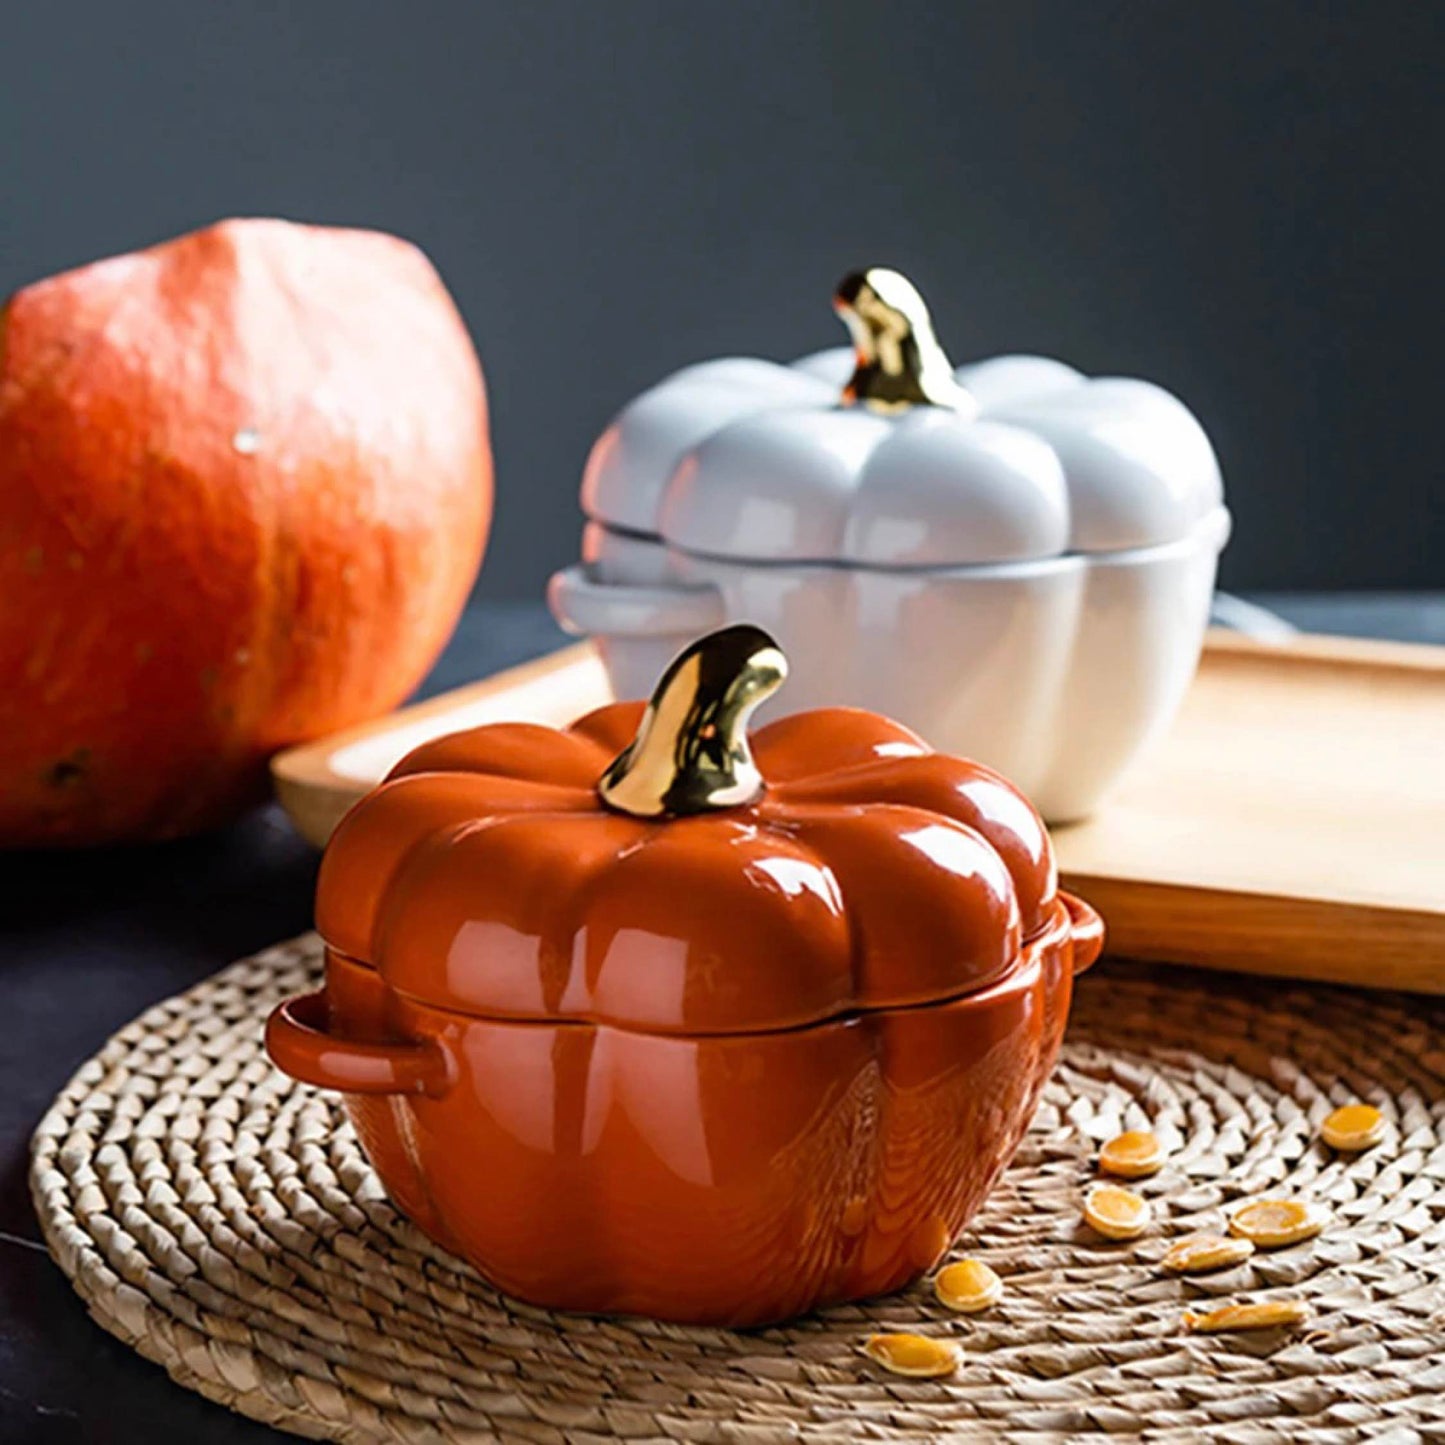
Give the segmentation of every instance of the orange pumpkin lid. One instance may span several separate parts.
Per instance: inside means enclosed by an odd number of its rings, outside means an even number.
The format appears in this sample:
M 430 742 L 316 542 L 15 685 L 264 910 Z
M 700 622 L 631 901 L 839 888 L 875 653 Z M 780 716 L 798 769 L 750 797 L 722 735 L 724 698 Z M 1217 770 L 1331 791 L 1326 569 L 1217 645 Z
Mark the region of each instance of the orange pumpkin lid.
M 784 677 L 787 664 L 771 639 L 754 627 L 735 625 L 692 645 L 666 671 L 651 702 L 613 703 L 560 731 L 529 724 L 494 724 L 442 738 L 416 749 L 344 819 L 322 860 L 317 925 L 332 949 L 377 966 L 393 990 L 418 1001 L 467 1014 L 522 1019 L 574 1019 L 672 1033 L 740 1032 L 791 1027 L 853 1012 L 945 999 L 988 986 L 1011 970 L 1024 939 L 1048 926 L 1058 908 L 1052 847 L 1038 813 L 1008 781 L 981 765 L 934 752 L 910 730 L 865 710 L 831 708 L 795 714 L 746 735 L 746 718 Z

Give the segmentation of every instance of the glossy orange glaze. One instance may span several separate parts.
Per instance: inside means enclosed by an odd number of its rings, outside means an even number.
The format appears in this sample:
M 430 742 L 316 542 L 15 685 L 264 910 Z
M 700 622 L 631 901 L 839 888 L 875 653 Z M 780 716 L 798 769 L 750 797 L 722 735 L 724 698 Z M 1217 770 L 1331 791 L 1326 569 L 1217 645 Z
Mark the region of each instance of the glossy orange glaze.
M 770 786 L 757 804 L 661 823 L 609 812 L 596 799 L 596 778 L 636 731 L 642 704 L 613 704 L 563 732 L 516 723 L 481 728 L 420 747 L 344 820 L 323 861 L 317 904 L 318 926 L 332 948 L 383 967 L 391 988 L 417 1000 L 489 1017 L 577 1019 L 687 1034 L 793 1027 L 864 1008 L 890 1007 L 960 995 L 1004 976 L 1022 940 L 1047 925 L 1056 904 L 1056 876 L 1046 831 L 1030 805 L 1005 780 L 977 765 L 933 752 L 903 727 L 858 710 L 830 709 L 787 718 L 754 734 L 753 753 Z
M 1058 1051 L 1074 973 L 1096 957 L 1103 932 L 1088 907 L 1058 894 L 1048 837 L 1032 808 L 1001 778 L 973 764 L 934 754 L 902 727 L 847 709 L 796 715 L 755 733 L 752 749 L 769 787 L 758 803 L 709 815 L 655 823 L 605 811 L 593 788 L 604 766 L 634 735 L 642 705 L 618 703 L 561 732 L 521 725 L 490 726 L 419 748 L 343 822 L 322 866 L 317 919 L 329 946 L 326 997 L 279 1009 L 267 1031 L 274 1058 L 296 1076 L 343 1091 L 366 1148 L 398 1207 L 504 1289 L 546 1306 L 745 1326 L 899 1287 L 936 1263 L 1011 1157 Z

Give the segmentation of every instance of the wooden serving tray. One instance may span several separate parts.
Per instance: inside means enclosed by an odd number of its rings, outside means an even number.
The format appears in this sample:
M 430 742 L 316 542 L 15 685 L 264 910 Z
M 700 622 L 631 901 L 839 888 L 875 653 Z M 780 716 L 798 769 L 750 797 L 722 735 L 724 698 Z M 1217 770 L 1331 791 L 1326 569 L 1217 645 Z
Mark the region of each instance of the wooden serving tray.
M 1270 644 L 1211 631 L 1198 674 L 1173 729 L 1094 819 L 1054 831 L 1064 880 L 1105 914 L 1111 954 L 1280 975 L 1445 994 L 1445 648 L 1308 636 Z M 331 738 L 280 753 L 271 764 L 279 798 L 304 836 L 321 845 L 346 809 L 406 752 L 430 737 L 491 721 L 520 719 L 561 725 L 610 698 L 604 670 L 590 644 L 579 644 Z

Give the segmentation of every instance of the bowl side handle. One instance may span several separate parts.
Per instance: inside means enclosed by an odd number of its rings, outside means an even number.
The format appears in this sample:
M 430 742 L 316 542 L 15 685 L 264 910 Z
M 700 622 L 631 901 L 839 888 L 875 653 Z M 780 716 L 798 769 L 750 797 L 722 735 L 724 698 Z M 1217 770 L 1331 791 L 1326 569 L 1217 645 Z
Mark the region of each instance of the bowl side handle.
M 309 1084 L 348 1093 L 373 1095 L 418 1094 L 440 1097 L 450 1086 L 451 1074 L 446 1053 L 435 1041 L 365 1043 L 337 1037 L 328 1031 L 325 991 L 294 997 L 279 1004 L 267 1020 L 265 1038 L 267 1050 L 274 1063 L 292 1077 Z
M 576 635 L 616 634 L 626 637 L 700 635 L 721 626 L 727 619 L 722 593 L 712 582 L 640 584 L 602 581 L 591 575 L 586 565 L 575 565 L 553 574 L 546 593 L 553 615 L 563 630 Z
M 1082 899 L 1067 893 L 1061 893 L 1061 898 L 1071 917 L 1072 962 L 1073 972 L 1076 976 L 1089 968 L 1101 955 L 1105 940 L 1105 924 L 1098 912 Z

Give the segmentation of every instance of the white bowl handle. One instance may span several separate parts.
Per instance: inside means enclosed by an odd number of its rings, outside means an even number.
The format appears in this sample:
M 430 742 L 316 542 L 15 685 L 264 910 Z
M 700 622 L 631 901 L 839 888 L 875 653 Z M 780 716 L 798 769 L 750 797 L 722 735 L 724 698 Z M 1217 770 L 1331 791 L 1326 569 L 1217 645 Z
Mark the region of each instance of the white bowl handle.
M 574 565 L 553 574 L 548 586 L 548 601 L 554 617 L 564 630 L 577 635 L 614 635 L 630 637 L 664 636 L 676 634 L 698 635 L 722 626 L 726 619 L 722 595 L 713 583 L 649 585 L 602 582 L 590 576 L 583 565 Z

